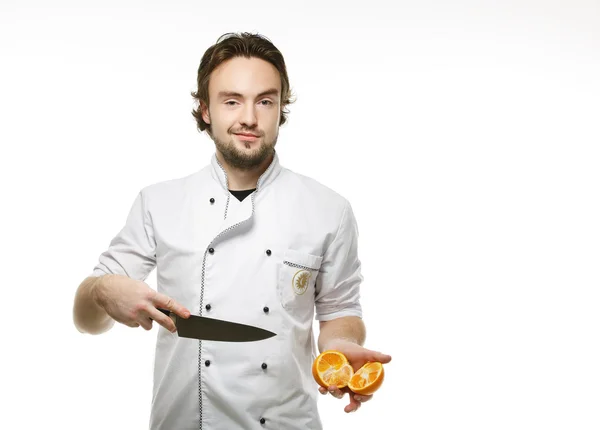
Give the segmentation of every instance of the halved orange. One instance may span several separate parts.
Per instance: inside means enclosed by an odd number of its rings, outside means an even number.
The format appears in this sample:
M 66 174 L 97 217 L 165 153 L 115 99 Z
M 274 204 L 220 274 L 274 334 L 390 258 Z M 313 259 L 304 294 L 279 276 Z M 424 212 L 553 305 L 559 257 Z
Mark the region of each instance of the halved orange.
M 341 352 L 330 350 L 322 353 L 314 360 L 312 368 L 312 373 L 315 380 L 319 385 L 325 388 L 334 385 L 338 388 L 345 388 L 353 375 L 353 370 L 346 357 Z
M 354 373 L 347 386 L 352 391 L 357 394 L 364 395 L 370 395 L 379 389 L 384 379 L 384 371 L 382 363 L 378 362 L 368 362 Z

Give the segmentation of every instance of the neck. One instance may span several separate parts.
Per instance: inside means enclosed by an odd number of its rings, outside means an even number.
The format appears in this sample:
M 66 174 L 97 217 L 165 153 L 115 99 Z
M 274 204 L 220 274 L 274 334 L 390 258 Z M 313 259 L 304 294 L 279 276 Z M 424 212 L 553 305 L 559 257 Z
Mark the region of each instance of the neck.
M 273 159 L 273 154 L 269 157 L 260 165 L 251 169 L 237 169 L 229 165 L 224 159 L 221 153 L 217 149 L 216 154 L 217 158 L 227 174 L 228 184 L 229 190 L 237 191 L 255 189 L 259 178 L 264 173 L 271 163 Z

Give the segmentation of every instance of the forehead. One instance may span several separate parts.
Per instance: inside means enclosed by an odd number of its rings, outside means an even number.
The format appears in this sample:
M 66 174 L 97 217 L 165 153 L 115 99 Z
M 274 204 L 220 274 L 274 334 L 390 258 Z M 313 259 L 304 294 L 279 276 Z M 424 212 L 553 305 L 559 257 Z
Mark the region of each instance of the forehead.
M 263 59 L 253 58 L 236 57 L 229 60 L 218 66 L 212 73 L 209 82 L 209 93 L 212 98 L 221 91 L 228 91 L 237 92 L 249 97 L 255 96 L 260 93 L 271 88 L 277 88 L 281 93 L 281 80 L 278 70 L 271 64 Z

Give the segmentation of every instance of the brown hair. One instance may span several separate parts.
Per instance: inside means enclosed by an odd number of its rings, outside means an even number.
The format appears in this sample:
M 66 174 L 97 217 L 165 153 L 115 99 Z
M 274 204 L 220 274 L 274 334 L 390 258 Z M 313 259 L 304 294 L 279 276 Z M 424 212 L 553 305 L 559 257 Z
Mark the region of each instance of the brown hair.
M 269 39 L 261 35 L 245 32 L 240 33 L 227 33 L 219 37 L 216 43 L 207 49 L 202 58 L 198 69 L 197 82 L 197 91 L 191 93 L 192 97 L 197 101 L 198 107 L 192 111 L 192 115 L 196 119 L 198 131 L 206 130 L 211 135 L 211 125 L 206 123 L 202 117 L 201 101 L 209 107 L 209 95 L 208 90 L 210 75 L 219 65 L 228 60 L 236 57 L 257 58 L 264 60 L 272 64 L 279 72 L 281 79 L 281 103 L 280 126 L 286 122 L 289 112 L 286 107 L 295 102 L 291 91 L 284 58 L 280 51 L 275 47 Z

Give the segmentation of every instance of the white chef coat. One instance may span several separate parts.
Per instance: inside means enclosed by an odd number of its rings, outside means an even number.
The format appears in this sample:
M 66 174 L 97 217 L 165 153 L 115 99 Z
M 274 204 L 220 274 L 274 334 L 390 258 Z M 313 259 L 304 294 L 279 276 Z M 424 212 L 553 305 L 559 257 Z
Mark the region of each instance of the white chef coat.
M 205 341 L 179 337 L 160 326 L 156 345 L 150 430 L 322 429 L 317 406 L 318 387 L 312 376 L 311 365 L 318 352 L 312 327 L 313 319 L 326 321 L 345 316 L 362 316 L 359 293 L 362 276 L 357 250 L 357 226 L 351 206 L 345 198 L 314 180 L 282 167 L 276 152 L 272 163 L 259 179 L 256 191 L 240 202 L 229 192 L 226 173 L 214 154 L 208 167 L 187 176 L 146 186 L 137 195 L 124 226 L 100 257 L 92 275 L 120 274 L 144 281 L 153 269 L 157 268 L 157 289 L 185 306 L 194 314 L 259 326 L 278 335 L 262 341 L 237 343 Z

